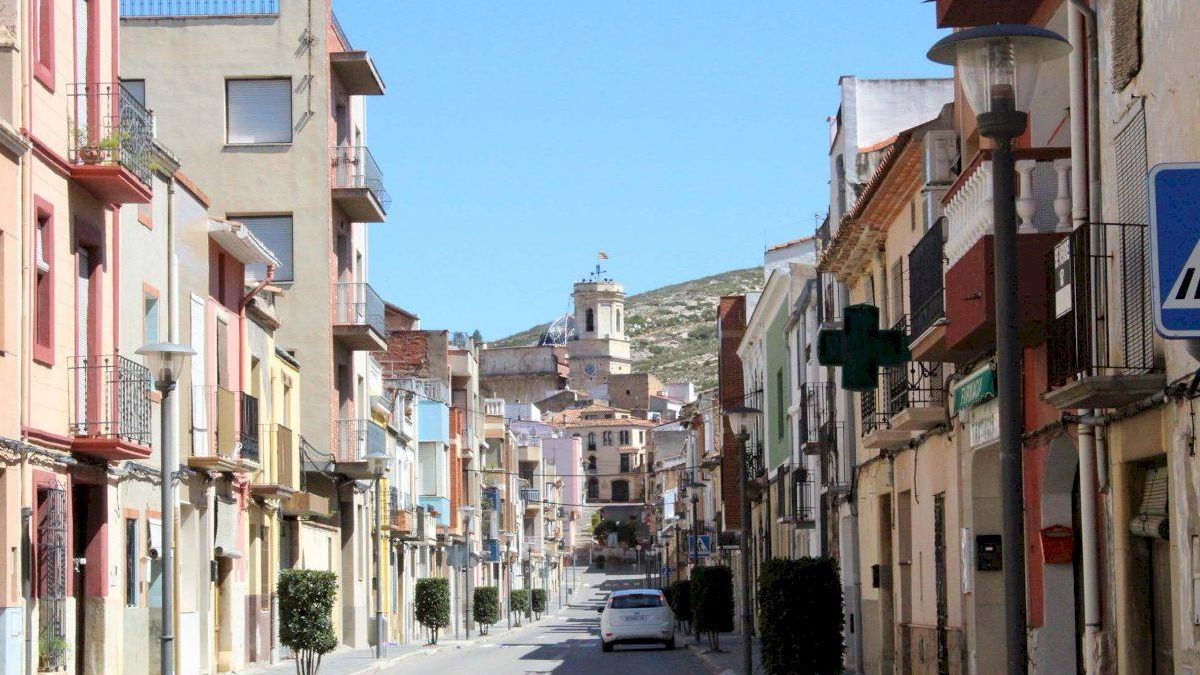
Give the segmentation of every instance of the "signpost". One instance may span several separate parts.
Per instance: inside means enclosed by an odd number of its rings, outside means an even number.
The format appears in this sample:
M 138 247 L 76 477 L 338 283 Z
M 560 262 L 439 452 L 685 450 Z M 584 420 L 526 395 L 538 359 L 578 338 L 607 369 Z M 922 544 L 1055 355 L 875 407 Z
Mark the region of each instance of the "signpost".
M 712 551 L 712 535 L 699 535 L 699 537 L 693 535 L 688 537 L 688 543 L 689 555 L 694 561 L 698 558 L 707 558 L 711 557 Z
M 1175 164 L 1158 164 L 1149 173 L 1151 260 L 1155 324 L 1159 334 L 1170 339 L 1200 339 L 1200 197 L 1200 163 Z

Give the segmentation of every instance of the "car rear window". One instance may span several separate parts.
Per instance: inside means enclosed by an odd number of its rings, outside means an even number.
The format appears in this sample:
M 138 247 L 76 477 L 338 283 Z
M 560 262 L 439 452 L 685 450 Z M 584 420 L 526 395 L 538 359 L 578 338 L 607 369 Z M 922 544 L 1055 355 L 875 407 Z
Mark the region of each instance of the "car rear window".
M 661 595 L 655 594 L 630 594 L 612 597 L 611 609 L 638 609 L 663 607 L 665 604 Z

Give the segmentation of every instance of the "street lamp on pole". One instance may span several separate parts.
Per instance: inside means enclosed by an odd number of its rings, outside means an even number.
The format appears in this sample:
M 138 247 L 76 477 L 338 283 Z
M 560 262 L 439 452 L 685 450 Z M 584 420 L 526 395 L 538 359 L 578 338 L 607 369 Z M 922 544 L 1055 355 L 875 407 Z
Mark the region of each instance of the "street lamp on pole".
M 750 438 L 750 430 L 755 427 L 762 413 L 760 409 L 744 406 L 734 406 L 724 410 L 730 427 L 739 440 L 742 454 L 740 491 L 741 525 L 740 559 L 742 595 L 742 632 L 743 674 L 749 675 L 753 672 L 752 649 L 753 616 L 751 608 L 751 573 L 749 541 L 752 522 L 750 510 L 749 488 L 751 466 L 747 460 Z
M 507 624 L 508 629 L 512 629 L 512 614 L 511 603 L 512 581 L 510 551 L 511 553 L 511 545 L 514 537 L 514 533 L 506 531 L 503 534 L 505 541 L 505 558 L 504 562 L 505 578 L 505 582 L 507 587 L 505 604 L 506 608 Z
M 379 490 L 381 478 L 386 472 L 394 457 L 383 447 L 369 447 L 363 457 L 366 463 L 368 472 L 373 476 L 374 493 L 374 526 L 370 531 L 374 539 L 373 553 L 375 572 L 374 597 L 375 605 L 375 658 L 383 658 L 382 649 L 384 638 L 383 632 L 382 603 L 382 575 L 381 496 Z
M 1013 141 L 1024 132 L 1041 64 L 1065 56 L 1072 48 L 1063 37 L 1051 31 L 1028 25 L 989 25 L 956 32 L 939 41 L 930 50 L 927 57 L 938 63 L 955 66 L 968 103 L 976 113 L 979 133 L 993 141 L 992 160 L 997 377 L 999 416 L 999 454 L 1002 513 L 1002 565 L 1004 581 L 1007 671 L 1011 675 L 1024 675 L 1028 668 L 1023 490 L 1021 446 L 1020 368 L 1018 335 L 1019 309 L 1016 216 Z
M 189 357 L 195 355 L 195 350 L 185 345 L 170 343 L 153 343 L 140 348 L 135 352 L 144 357 L 153 378 L 154 387 L 161 395 L 160 407 L 161 439 L 160 463 L 161 481 L 160 494 L 163 517 L 162 535 L 162 624 L 160 642 L 160 671 L 165 675 L 174 675 L 174 599 L 176 582 L 174 563 L 174 526 L 175 510 L 173 476 L 178 463 L 177 452 L 177 437 L 174 427 L 174 420 L 168 411 L 168 400 Z
M 466 554 L 465 559 L 465 617 L 466 621 L 465 634 L 466 638 L 470 639 L 473 603 L 473 576 L 471 550 L 472 544 L 472 517 L 477 508 L 470 506 L 461 506 L 460 512 L 465 521 L 464 525 Z

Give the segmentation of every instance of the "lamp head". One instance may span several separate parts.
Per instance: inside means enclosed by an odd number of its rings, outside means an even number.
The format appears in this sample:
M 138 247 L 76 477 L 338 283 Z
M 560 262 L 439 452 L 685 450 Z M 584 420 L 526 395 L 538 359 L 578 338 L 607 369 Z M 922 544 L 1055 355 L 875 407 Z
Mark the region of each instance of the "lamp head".
M 928 52 L 928 58 L 937 63 L 955 66 L 968 102 L 977 115 L 992 112 L 1028 112 L 1036 87 L 1039 71 L 1042 64 L 1062 57 L 1071 51 L 1071 46 L 1061 35 L 1039 27 L 1016 24 L 998 24 L 976 27 L 954 32 L 936 43 Z
M 160 389 L 172 389 L 180 376 L 188 358 L 197 353 L 189 346 L 175 343 L 161 342 L 146 345 L 136 350 L 136 354 L 143 356 L 154 380 L 156 387 Z
M 748 437 L 751 429 L 755 427 L 762 414 L 761 410 L 752 407 L 744 406 L 732 406 L 724 410 L 724 413 L 729 422 L 731 430 L 737 435 L 743 437 Z
M 369 448 L 363 456 L 363 458 L 367 465 L 368 472 L 377 478 L 383 476 L 387 471 L 389 465 L 394 460 L 394 456 L 384 448 L 375 446 Z

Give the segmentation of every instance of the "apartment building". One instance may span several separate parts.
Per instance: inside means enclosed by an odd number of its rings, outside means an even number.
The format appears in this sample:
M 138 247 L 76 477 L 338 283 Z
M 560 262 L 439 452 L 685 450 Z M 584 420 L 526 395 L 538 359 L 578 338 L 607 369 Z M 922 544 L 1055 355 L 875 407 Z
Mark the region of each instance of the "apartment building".
M 550 416 L 547 420 L 552 424 L 564 427 L 568 435 L 582 438 L 584 471 L 588 476 L 585 490 L 587 502 L 642 503 L 646 497 L 649 430 L 655 426 L 654 422 L 633 417 L 629 411 L 593 403 L 585 407 L 569 409 Z

